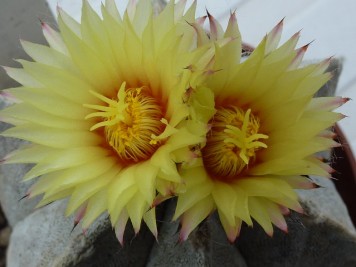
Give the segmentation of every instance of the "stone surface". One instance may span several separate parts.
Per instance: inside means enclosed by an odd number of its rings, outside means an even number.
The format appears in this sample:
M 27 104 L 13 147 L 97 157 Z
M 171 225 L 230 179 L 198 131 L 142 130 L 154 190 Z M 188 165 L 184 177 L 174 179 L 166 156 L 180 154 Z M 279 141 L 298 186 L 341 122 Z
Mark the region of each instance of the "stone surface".
M 47 22 L 51 25 L 55 25 L 54 19 L 47 5 L 46 0 L 13 0 L 9 1 L 0 1 L 0 65 L 5 66 L 16 67 L 20 65 L 13 59 L 23 58 L 24 59 L 30 59 L 23 50 L 20 44 L 20 39 L 26 40 L 38 43 L 46 43 L 41 31 L 40 19 Z M 18 84 L 7 76 L 2 68 L 0 68 L 0 89 L 16 86 Z
M 52 25 L 56 24 L 48 8 L 45 0 L 13 0 L 11 1 L 1 1 L 0 6 L 0 66 L 19 67 L 19 64 L 13 60 L 17 58 L 29 59 L 21 47 L 19 38 L 38 43 L 46 43 L 41 31 L 40 19 Z M 23 175 L 31 166 L 20 165 L 4 166 L 0 166 L 0 202 L 2 206 L 9 223 L 12 227 L 20 220 L 24 218 L 31 213 L 38 199 L 34 199 L 28 202 L 18 201 L 26 192 L 31 183 L 19 183 Z M 0 159 L 19 146 L 22 142 L 17 140 L 0 138 Z M 5 88 L 17 86 L 18 84 L 5 74 L 4 70 L 0 67 L 0 90 Z M 2 132 L 8 125 L 0 123 L 0 132 Z M 2 109 L 6 103 L 0 97 L 0 109 Z
M 217 267 L 224 266 L 229 267 L 227 266 L 242 267 L 247 267 L 246 262 L 239 250 L 232 244 L 227 240 L 226 235 L 219 221 L 218 222 L 218 217 L 216 213 L 211 217 L 207 221 L 210 229 L 211 237 L 210 241 L 211 243 L 211 256 L 210 260 L 211 262 L 211 266 L 215 266 Z
M 305 210 L 305 216 L 293 213 L 288 217 L 287 221 L 290 233 L 286 234 L 278 230 L 275 231 L 273 238 L 267 236 L 259 226 L 251 228 L 243 227 L 241 235 L 236 244 L 244 257 L 249 267 L 269 266 L 273 267 L 288 266 L 302 267 L 343 266 L 356 266 L 356 234 L 355 229 L 352 225 L 345 206 L 336 191 L 334 186 L 330 180 L 322 179 L 318 179 L 319 185 L 321 182 L 323 187 L 318 189 L 301 192 L 301 200 Z
M 41 208 L 30 215 L 16 225 L 11 236 L 10 245 L 8 249 L 8 257 L 7 266 L 12 267 L 25 266 L 29 267 L 48 266 L 80 266 L 84 267 L 97 266 L 143 266 L 147 258 L 154 239 L 145 227 L 135 238 L 131 227 L 126 231 L 125 236 L 126 247 L 121 248 L 117 240 L 106 215 L 101 216 L 84 234 L 78 225 L 72 232 L 73 224 L 73 216 L 65 218 L 63 214 L 66 205 L 66 201 L 62 200 Z
M 32 185 L 34 181 L 22 182 L 22 178 L 29 169 L 33 166 L 29 164 L 9 164 L 11 165 L 2 164 L 0 167 L 0 203 L 8 221 L 11 227 L 14 227 L 17 222 L 25 218 L 28 214 L 32 213 L 40 198 L 38 197 L 25 201 L 19 199 L 26 195 L 28 188 Z M 9 153 L 15 150 L 26 142 L 12 138 L 7 138 L 0 136 L 0 160 Z M 4 99 L 0 97 L 0 110 L 9 104 Z M 0 133 L 10 126 L 5 123 L 0 122 Z
M 327 221 L 331 223 L 336 224 L 343 228 L 347 231 L 353 234 L 356 234 L 355 226 L 353 224 L 349 216 L 347 209 L 335 187 L 334 183 L 329 179 L 318 177 L 311 177 L 313 181 L 321 187 L 317 189 L 313 190 L 299 190 L 298 193 L 303 204 L 306 208 L 306 216 L 312 217 L 315 223 Z
M 179 222 L 171 222 L 175 207 L 174 201 L 170 201 L 165 211 L 166 213 L 159 232 L 158 241 L 153 247 L 146 267 L 159 267 L 164 266 L 179 267 L 183 267 L 187 266 L 192 267 L 217 266 L 230 266 L 243 267 L 247 266 L 239 251 L 233 245 L 229 244 L 221 226 L 218 222 L 216 216 L 212 216 L 204 222 L 192 233 L 187 241 L 183 242 L 179 242 L 178 229 L 179 231 Z
M 167 204 L 166 212 L 158 236 L 158 242 L 153 246 L 151 254 L 146 267 L 172 266 L 189 266 L 194 267 L 207 266 L 209 260 L 206 256 L 209 250 L 209 237 L 204 236 L 202 229 L 200 229 L 192 233 L 191 238 L 185 242 L 179 242 L 179 223 L 170 221 L 174 214 L 175 203 L 171 201 Z

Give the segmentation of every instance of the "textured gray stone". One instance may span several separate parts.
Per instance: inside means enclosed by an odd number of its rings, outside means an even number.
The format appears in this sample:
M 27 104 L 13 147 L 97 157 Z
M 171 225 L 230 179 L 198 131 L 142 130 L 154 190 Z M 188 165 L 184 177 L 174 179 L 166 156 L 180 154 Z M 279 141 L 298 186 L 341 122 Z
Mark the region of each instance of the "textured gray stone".
M 164 220 L 159 231 L 158 242 L 154 244 L 146 267 L 159 267 L 164 266 L 179 267 L 183 267 L 187 266 L 191 267 L 218 266 L 230 266 L 243 267 L 247 266 L 239 251 L 234 246 L 229 243 L 223 230 L 216 216 L 212 216 L 202 223 L 197 229 L 192 232 L 187 241 L 183 242 L 179 242 L 178 238 L 179 222 L 171 222 L 175 207 L 175 202 L 171 201 L 167 206 L 165 212 Z
M 225 233 L 219 221 L 216 212 L 213 217 L 212 215 L 208 220 L 211 236 L 210 243 L 211 241 L 211 256 L 210 260 L 211 262 L 211 266 L 215 266 L 217 267 L 224 266 L 229 267 L 227 266 L 242 267 L 248 267 L 242 255 L 238 249 L 232 244 L 228 241 Z
M 301 193 L 301 201 L 306 213 L 304 216 L 294 213 L 291 214 L 287 220 L 290 232 L 286 234 L 276 229 L 273 238 L 268 237 L 259 226 L 251 228 L 243 227 L 241 235 L 236 244 L 244 257 L 249 267 L 269 266 L 274 267 L 286 266 L 305 267 L 313 266 L 317 267 L 328 266 L 356 266 L 356 232 L 351 222 L 345 206 L 331 181 L 319 178 L 318 181 L 324 187 L 314 190 L 308 190 Z
M 10 226 L 14 227 L 18 221 L 22 220 L 28 215 L 33 212 L 34 209 L 39 200 L 38 197 L 25 201 L 20 199 L 26 195 L 28 188 L 32 185 L 34 181 L 22 182 L 22 178 L 25 174 L 33 165 L 27 164 L 12 164 L 8 165 L 4 164 L 0 166 L 0 203 Z M 9 153 L 15 150 L 22 145 L 26 142 L 13 138 L 7 138 L 0 136 L 0 160 Z M 6 106 L 10 104 L 0 97 L 0 110 Z M 0 122 L 0 133 L 10 126 L 5 123 Z
M 187 266 L 196 267 L 207 266 L 210 260 L 206 256 L 209 250 L 209 235 L 208 231 L 200 229 L 193 232 L 190 237 L 186 242 L 179 242 L 179 222 L 172 222 L 171 219 L 173 216 L 175 205 L 174 201 L 170 201 L 166 206 L 165 215 L 158 236 L 158 243 L 154 244 L 150 257 L 147 264 L 147 267 L 169 266 L 174 267 Z M 208 236 L 204 235 L 204 231 Z
M 326 221 L 329 221 L 340 226 L 352 234 L 356 234 L 356 231 L 348 213 L 347 209 L 335 187 L 334 183 L 330 179 L 312 176 L 312 180 L 321 187 L 317 189 L 313 190 L 299 190 L 298 194 L 299 194 L 301 201 L 306 208 L 306 215 L 312 217 L 315 223 L 322 223 Z
M 12 267 L 25 266 L 29 267 L 50 266 L 80 266 L 84 267 L 93 266 L 143 266 L 149 254 L 154 238 L 150 232 L 144 227 L 135 238 L 133 230 L 130 225 L 125 233 L 125 241 L 126 245 L 123 249 L 119 244 L 111 227 L 110 223 L 105 214 L 98 219 L 84 234 L 78 225 L 72 232 L 74 216 L 66 218 L 63 216 L 67 200 L 61 200 L 37 210 L 16 225 L 11 236 L 10 245 L 8 249 L 7 261 L 8 267 Z
M 54 26 L 54 19 L 49 11 L 45 0 L 13 0 L 11 1 L 1 1 L 0 6 L 0 66 L 18 67 L 21 65 L 13 60 L 17 58 L 29 59 L 21 47 L 19 38 L 42 44 L 46 42 L 42 34 L 39 18 Z M 20 220 L 24 218 L 31 213 L 36 204 L 39 199 L 35 199 L 26 202 L 22 201 L 18 201 L 26 192 L 31 183 L 20 183 L 23 175 L 31 167 L 23 165 L 0 166 L 0 202 L 3 208 L 9 223 L 12 227 Z M 23 142 L 13 139 L 0 137 L 0 159 L 19 146 Z M 6 75 L 4 70 L 0 67 L 0 90 L 5 88 L 14 87 L 19 84 Z M 7 104 L 0 96 L 0 110 Z M 9 126 L 2 123 L 0 125 L 0 133 Z
M 46 42 L 42 34 L 39 19 L 45 21 L 51 25 L 55 25 L 54 19 L 47 6 L 46 0 L 13 0 L 9 1 L 0 1 L 0 66 L 18 67 L 21 65 L 13 60 L 18 58 L 29 59 L 21 47 L 19 38 L 21 39 L 44 44 Z M 4 70 L 0 67 L 0 89 L 12 87 L 17 85 L 17 83 L 7 76 Z

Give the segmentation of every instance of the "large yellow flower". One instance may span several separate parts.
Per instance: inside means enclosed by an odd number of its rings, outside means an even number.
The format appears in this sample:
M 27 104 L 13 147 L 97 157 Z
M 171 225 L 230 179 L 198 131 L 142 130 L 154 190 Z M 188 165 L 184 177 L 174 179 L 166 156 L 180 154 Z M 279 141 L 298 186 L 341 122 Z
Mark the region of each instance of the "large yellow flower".
M 267 234 L 273 235 L 273 224 L 282 230 L 287 232 L 287 225 L 283 216 L 291 209 L 299 212 L 303 212 L 295 189 L 305 189 L 314 188 L 315 184 L 304 175 L 330 176 L 331 168 L 316 157 L 315 153 L 339 145 L 331 139 L 332 133 L 327 129 L 344 116 L 331 111 L 348 100 L 337 97 L 312 98 L 318 89 L 330 79 L 331 73 L 325 73 L 329 60 L 303 67 L 299 66 L 307 46 L 295 50 L 300 33 L 296 34 L 285 43 L 278 48 L 283 21 L 276 26 L 261 42 L 248 58 L 241 58 L 241 40 L 237 26 L 235 15 L 232 14 L 225 34 L 218 23 L 208 13 L 210 21 L 210 40 L 202 34 L 205 43 L 219 39 L 228 33 L 236 38 L 223 47 L 216 45 L 214 58 L 205 72 L 207 78 L 201 86 L 213 91 L 215 103 L 215 115 L 206 122 L 210 127 L 206 143 L 202 143 L 199 157 L 194 164 L 182 164 L 181 173 L 185 183 L 185 192 L 179 194 L 174 220 L 180 217 L 182 225 L 180 239 L 185 240 L 193 229 L 216 209 L 229 240 L 233 242 L 239 233 L 242 221 L 251 226 L 254 220 L 261 225 Z
M 76 220 L 82 220 L 82 225 L 85 229 L 103 212 L 108 210 L 113 225 L 117 227 L 117 235 L 121 242 L 126 223 L 130 219 L 137 233 L 143 218 L 153 234 L 157 235 L 155 209 L 150 209 L 157 191 L 164 196 L 171 193 L 172 185 L 182 182 L 175 162 L 187 161 L 190 156 L 188 147 L 205 141 L 206 125 L 189 119 L 189 109 L 199 104 L 187 105 L 185 99 L 189 98 L 189 88 L 194 85 L 194 75 L 187 67 L 207 53 L 209 45 L 197 50 L 196 33 L 190 24 L 195 25 L 195 2 L 184 15 L 185 0 L 175 4 L 172 0 L 159 15 L 155 15 L 150 1 L 131 1 L 122 19 L 119 14 L 113 0 L 108 0 L 102 8 L 102 20 L 84 0 L 82 18 L 80 25 L 60 9 L 58 18 L 60 34 L 43 22 L 43 31 L 49 47 L 22 41 L 25 50 L 35 62 L 21 61 L 22 69 L 5 68 L 8 74 L 24 86 L 5 91 L 20 102 L 0 112 L 2 120 L 15 125 L 1 135 L 29 140 L 32 144 L 10 154 L 4 159 L 5 163 L 33 163 L 37 164 L 24 176 L 26 180 L 41 176 L 28 193 L 30 197 L 44 193 L 40 206 L 61 198 L 70 197 L 65 214 L 76 212 Z

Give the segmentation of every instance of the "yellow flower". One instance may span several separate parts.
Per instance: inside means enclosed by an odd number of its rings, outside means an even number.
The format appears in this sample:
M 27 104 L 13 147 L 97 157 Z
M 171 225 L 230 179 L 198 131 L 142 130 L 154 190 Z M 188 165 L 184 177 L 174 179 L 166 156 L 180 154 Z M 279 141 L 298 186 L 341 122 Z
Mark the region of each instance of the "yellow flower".
M 299 67 L 307 46 L 295 50 L 299 35 L 299 32 L 278 48 L 283 21 L 278 24 L 261 42 L 248 58 L 241 58 L 241 40 L 234 13 L 232 14 L 225 34 L 214 19 L 208 14 L 210 22 L 211 41 L 218 40 L 228 33 L 236 38 L 224 46 L 215 45 L 215 57 L 206 73 L 208 77 L 201 86 L 214 91 L 215 115 L 206 122 L 211 127 L 207 135 L 207 140 L 202 146 L 199 159 L 193 164 L 183 164 L 181 172 L 186 187 L 184 193 L 179 194 L 174 219 L 180 218 L 182 226 L 180 236 L 181 241 L 187 239 L 191 231 L 216 209 L 229 241 L 233 242 L 239 233 L 242 222 L 252 227 L 253 219 L 270 235 L 274 234 L 272 224 L 287 232 L 287 225 L 283 215 L 287 214 L 290 209 L 302 213 L 303 209 L 299 203 L 297 194 L 294 189 L 305 189 L 314 188 L 315 184 L 304 175 L 330 176 L 331 168 L 316 157 L 315 153 L 339 145 L 331 139 L 332 133 L 327 129 L 344 116 L 331 111 L 348 100 L 337 97 L 312 98 L 318 89 L 330 79 L 331 73 L 325 73 L 329 60 L 316 64 Z
M 187 89 L 194 84 L 194 74 L 185 68 L 193 63 L 210 49 L 197 49 L 195 32 L 191 24 L 195 23 L 195 2 L 184 14 L 185 0 L 175 3 L 171 1 L 159 15 L 155 15 L 150 1 L 130 2 L 126 14 L 121 18 L 113 0 L 108 0 L 102 8 L 102 20 L 92 9 L 87 2 L 83 2 L 82 18 L 80 25 L 60 9 L 58 18 L 60 33 L 52 29 L 46 23 L 42 24 L 44 35 L 49 43 L 49 47 L 22 41 L 25 50 L 35 62 L 21 61 L 22 69 L 5 68 L 8 74 L 24 86 L 5 90 L 20 102 L 0 112 L 2 120 L 15 125 L 1 135 L 29 140 L 32 144 L 10 154 L 4 159 L 5 163 L 33 163 L 37 164 L 24 176 L 26 180 L 41 176 L 28 193 L 30 197 L 43 194 L 39 207 L 58 199 L 70 197 L 65 214 L 76 213 L 76 221 L 82 220 L 82 227 L 87 228 L 101 213 L 108 210 L 112 224 L 116 227 L 118 239 L 122 242 L 126 222 L 130 219 L 137 233 L 143 218 L 153 234 L 157 236 L 155 209 L 151 207 L 157 191 L 164 196 L 171 193 L 171 187 L 181 181 L 175 162 L 186 161 L 190 156 L 188 147 L 205 141 L 206 125 L 189 119 L 189 107 L 183 99 L 188 96 Z

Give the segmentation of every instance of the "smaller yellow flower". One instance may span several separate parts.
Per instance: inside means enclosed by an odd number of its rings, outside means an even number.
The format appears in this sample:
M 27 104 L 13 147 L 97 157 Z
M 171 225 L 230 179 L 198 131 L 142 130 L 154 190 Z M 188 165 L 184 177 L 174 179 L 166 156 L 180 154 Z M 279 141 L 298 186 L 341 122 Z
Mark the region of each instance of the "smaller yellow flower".
M 248 58 L 241 58 L 241 40 L 234 13 L 231 17 L 227 28 L 224 33 L 216 20 L 208 14 L 210 25 L 210 39 L 203 35 L 199 24 L 194 25 L 198 35 L 204 38 L 203 43 L 213 42 L 229 36 L 233 38 L 224 45 L 216 44 L 214 56 L 204 73 L 205 78 L 200 85 L 208 98 L 213 91 L 214 115 L 211 117 L 201 115 L 199 119 L 210 127 L 206 137 L 206 142 L 202 143 L 196 159 L 193 163 L 181 165 L 181 174 L 185 183 L 185 189 L 179 194 L 174 219 L 180 219 L 182 225 L 180 239 L 185 241 L 193 229 L 216 209 L 229 240 L 233 243 L 239 233 L 243 221 L 251 227 L 256 220 L 269 236 L 273 234 L 273 224 L 287 233 L 287 225 L 283 215 L 292 210 L 303 213 L 295 189 L 310 189 L 316 186 L 306 175 L 314 175 L 330 177 L 331 168 L 316 157 L 315 153 L 340 145 L 331 139 L 329 128 L 344 116 L 331 111 L 348 100 L 338 97 L 312 98 L 318 89 L 330 79 L 331 73 L 325 73 L 329 60 L 300 68 L 301 62 L 307 46 L 295 50 L 299 35 L 299 32 L 278 48 L 283 21 L 278 24 L 262 41 Z M 197 113 L 193 109 L 192 118 Z M 202 97 L 194 94 L 192 98 Z

